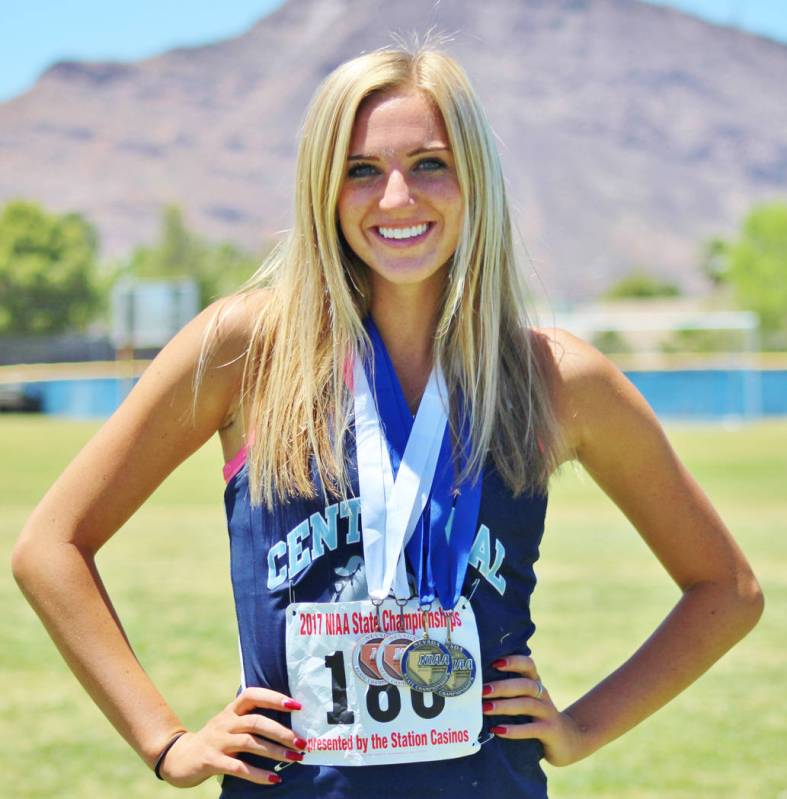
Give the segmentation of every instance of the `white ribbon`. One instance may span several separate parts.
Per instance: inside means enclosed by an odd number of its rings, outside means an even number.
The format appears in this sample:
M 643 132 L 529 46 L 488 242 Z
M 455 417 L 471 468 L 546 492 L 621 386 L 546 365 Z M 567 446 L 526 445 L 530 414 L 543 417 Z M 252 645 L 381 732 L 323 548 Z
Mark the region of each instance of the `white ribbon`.
M 363 534 L 363 548 L 369 597 L 380 602 L 393 591 L 397 598 L 409 598 L 404 550 L 424 509 L 429 496 L 447 420 L 446 401 L 447 393 L 442 372 L 437 366 L 433 369 L 417 412 L 395 480 L 393 474 L 388 447 L 373 396 L 360 358 L 356 356 L 354 364 L 354 401 L 357 457 Z

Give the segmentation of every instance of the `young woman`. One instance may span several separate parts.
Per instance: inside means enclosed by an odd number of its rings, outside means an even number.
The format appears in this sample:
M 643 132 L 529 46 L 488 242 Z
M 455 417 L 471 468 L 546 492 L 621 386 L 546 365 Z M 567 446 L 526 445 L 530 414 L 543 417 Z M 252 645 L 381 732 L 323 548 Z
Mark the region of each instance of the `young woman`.
M 538 331 L 528 325 L 522 281 L 512 254 L 511 227 L 501 171 L 489 126 L 461 68 L 441 52 L 424 49 L 413 54 L 389 49 L 344 63 L 321 85 L 306 117 L 298 158 L 295 226 L 249 287 L 203 312 L 167 345 L 120 408 L 69 466 L 33 513 L 14 551 L 14 574 L 75 674 L 112 723 L 161 778 L 183 788 L 222 774 L 224 797 L 256 797 L 273 785 L 290 796 L 413 798 L 438 789 L 468 795 L 546 797 L 541 757 L 558 766 L 573 763 L 629 730 L 689 685 L 758 621 L 762 596 L 747 562 L 703 493 L 676 457 L 651 410 L 629 382 L 600 353 L 564 331 Z M 95 554 L 174 468 L 218 431 L 225 452 L 232 574 L 241 646 L 243 684 L 238 696 L 199 730 L 186 730 L 136 660 L 95 567 Z M 555 707 L 526 643 L 533 629 L 529 609 L 550 475 L 561 462 L 577 459 L 632 522 L 682 591 L 682 598 L 649 639 L 618 669 L 564 710 Z M 278 773 L 275 763 L 301 763 Z

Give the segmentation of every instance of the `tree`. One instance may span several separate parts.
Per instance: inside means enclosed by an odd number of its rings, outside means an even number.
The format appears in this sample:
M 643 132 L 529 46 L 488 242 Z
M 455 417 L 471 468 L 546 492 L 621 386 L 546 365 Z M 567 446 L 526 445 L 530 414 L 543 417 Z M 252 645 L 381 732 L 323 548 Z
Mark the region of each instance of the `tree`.
M 728 266 L 728 242 L 718 236 L 706 241 L 700 265 L 700 269 L 702 273 L 716 289 L 727 282 L 727 277 L 726 273 Z
M 674 284 L 662 280 L 650 274 L 641 267 L 633 271 L 613 285 L 604 295 L 606 299 L 646 299 L 666 297 L 674 297 L 680 295 L 680 289 Z
M 14 201 L 7 204 L 0 215 L 0 334 L 56 334 L 72 329 L 83 329 L 100 307 L 101 294 L 96 277 L 96 258 L 98 239 L 94 228 L 77 213 L 50 214 L 33 202 Z
M 758 314 L 763 332 L 774 341 L 787 335 L 787 203 L 778 201 L 757 206 L 750 212 L 744 221 L 738 239 L 728 242 L 719 252 L 723 253 L 723 267 L 719 270 L 724 280 L 731 285 L 738 304 Z
M 228 243 L 215 244 L 207 241 L 188 229 L 179 208 L 173 204 L 163 210 L 159 239 L 153 246 L 137 248 L 132 254 L 127 270 L 132 276 L 142 279 L 165 279 L 191 277 L 197 282 L 200 292 L 200 302 L 203 307 L 217 297 L 237 289 L 255 270 L 259 264 L 258 259 Z

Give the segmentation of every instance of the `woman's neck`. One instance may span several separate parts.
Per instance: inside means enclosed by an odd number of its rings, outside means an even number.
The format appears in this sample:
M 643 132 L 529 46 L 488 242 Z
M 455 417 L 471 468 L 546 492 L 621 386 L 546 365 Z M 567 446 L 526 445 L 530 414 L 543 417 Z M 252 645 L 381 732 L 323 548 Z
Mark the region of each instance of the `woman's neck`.
M 389 284 L 384 288 L 373 291 L 371 314 L 382 338 L 397 374 L 408 405 L 413 413 L 416 411 L 430 374 L 433 362 L 434 336 L 439 316 L 442 293 L 419 286 L 396 286 Z

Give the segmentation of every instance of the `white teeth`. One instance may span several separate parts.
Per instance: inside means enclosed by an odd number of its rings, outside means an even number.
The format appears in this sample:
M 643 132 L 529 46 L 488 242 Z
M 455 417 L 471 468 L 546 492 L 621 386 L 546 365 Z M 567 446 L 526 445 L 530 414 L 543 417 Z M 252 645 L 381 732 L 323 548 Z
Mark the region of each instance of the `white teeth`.
M 378 227 L 380 235 L 387 239 L 405 239 L 418 236 L 426 232 L 429 223 L 424 223 L 419 225 L 403 228 L 396 228 Z

